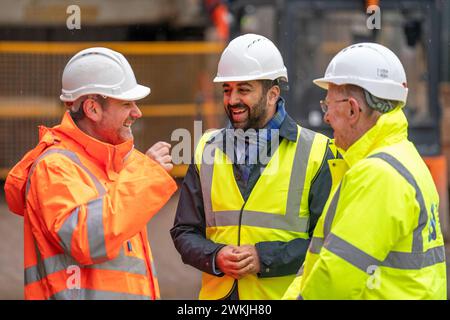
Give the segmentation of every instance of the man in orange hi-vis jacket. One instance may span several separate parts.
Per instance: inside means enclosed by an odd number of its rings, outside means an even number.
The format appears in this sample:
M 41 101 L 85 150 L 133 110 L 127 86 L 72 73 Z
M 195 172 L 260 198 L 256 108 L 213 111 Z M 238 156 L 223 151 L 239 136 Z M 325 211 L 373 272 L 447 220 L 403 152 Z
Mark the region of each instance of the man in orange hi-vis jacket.
M 159 290 L 145 226 L 151 218 L 168 200 L 176 189 L 176 184 L 167 172 L 171 167 L 168 145 L 162 142 L 156 144 L 144 154 L 134 149 L 131 126 L 142 114 L 135 102 L 150 94 L 150 88 L 137 84 L 133 71 L 128 62 L 122 54 L 106 48 L 90 48 L 77 53 L 67 64 L 63 73 L 61 99 L 68 108 L 60 124 L 52 128 L 40 127 L 38 145 L 26 155 L 10 172 L 5 184 L 6 198 L 11 211 L 24 216 L 24 247 L 25 299 L 159 299 Z

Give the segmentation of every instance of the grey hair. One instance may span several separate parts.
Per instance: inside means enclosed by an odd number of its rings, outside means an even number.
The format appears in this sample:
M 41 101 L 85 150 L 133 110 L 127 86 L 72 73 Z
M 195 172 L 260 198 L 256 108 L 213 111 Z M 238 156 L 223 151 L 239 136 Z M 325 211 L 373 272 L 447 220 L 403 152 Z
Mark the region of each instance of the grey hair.
M 369 116 L 372 115 L 373 111 L 376 111 L 382 114 L 390 112 L 398 106 L 399 102 L 397 101 L 382 99 L 375 96 L 363 88 L 355 85 L 348 84 L 337 87 L 339 91 L 347 96 L 351 96 L 358 100 L 358 102 L 366 107 L 366 112 Z
M 66 102 L 65 104 L 68 109 L 73 120 L 77 121 L 82 119 L 86 117 L 85 116 L 84 110 L 82 107 L 84 103 L 87 99 L 92 99 L 96 101 L 100 104 L 102 108 L 104 107 L 106 103 L 107 97 L 102 95 L 96 94 L 94 94 L 90 95 L 83 96 L 72 102 Z

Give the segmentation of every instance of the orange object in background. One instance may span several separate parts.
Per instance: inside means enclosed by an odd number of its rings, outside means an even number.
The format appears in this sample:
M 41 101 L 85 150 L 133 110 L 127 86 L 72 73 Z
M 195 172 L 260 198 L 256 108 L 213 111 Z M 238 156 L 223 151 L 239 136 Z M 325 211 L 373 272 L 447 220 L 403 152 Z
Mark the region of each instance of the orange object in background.
M 223 41 L 227 41 L 229 37 L 229 31 L 228 12 L 228 8 L 223 4 L 221 4 L 216 7 L 213 12 L 212 17 L 214 23 L 216 27 L 216 29 L 219 39 Z
M 450 241 L 450 234 L 449 236 L 450 228 L 449 205 L 448 182 L 448 170 L 446 158 L 443 154 L 438 156 L 430 157 L 424 157 L 424 160 L 431 173 L 437 189 L 439 194 L 440 201 L 439 208 L 439 215 L 442 232 L 446 241 Z
M 366 8 L 368 8 L 370 6 L 374 5 L 379 6 L 379 0 L 366 0 Z
M 205 4 L 208 12 L 215 27 L 218 38 L 222 41 L 228 41 L 229 37 L 229 18 L 228 20 L 229 11 L 227 5 L 222 2 L 224 1 L 218 0 L 205 0 Z

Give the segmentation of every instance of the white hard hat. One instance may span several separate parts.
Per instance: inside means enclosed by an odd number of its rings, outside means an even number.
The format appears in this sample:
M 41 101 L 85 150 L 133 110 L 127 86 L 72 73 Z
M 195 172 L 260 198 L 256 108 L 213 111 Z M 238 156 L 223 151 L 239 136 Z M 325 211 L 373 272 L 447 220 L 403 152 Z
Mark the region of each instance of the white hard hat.
M 213 81 L 218 82 L 240 81 L 261 80 L 267 79 L 274 80 L 282 77 L 286 82 L 288 78 L 286 66 L 285 68 L 282 57 L 278 49 L 270 40 L 263 36 L 254 34 L 245 34 L 232 40 L 225 49 L 221 56 L 218 66 L 217 74 Z
M 313 80 L 315 84 L 327 90 L 329 82 L 337 85 L 350 84 L 358 86 L 364 89 L 374 96 L 382 99 L 399 101 L 405 104 L 408 92 L 406 76 L 402 64 L 396 55 L 389 49 L 379 44 L 373 43 L 359 43 L 350 46 L 342 50 L 332 59 L 327 68 L 324 77 Z
M 99 94 L 121 100 L 132 101 L 141 99 L 147 96 L 150 92 L 150 88 L 137 84 L 133 70 L 125 57 L 121 54 L 108 48 L 96 47 L 80 51 L 72 57 L 65 67 L 62 77 L 62 92 L 60 99 L 65 102 L 72 102 L 85 95 L 92 94 Z

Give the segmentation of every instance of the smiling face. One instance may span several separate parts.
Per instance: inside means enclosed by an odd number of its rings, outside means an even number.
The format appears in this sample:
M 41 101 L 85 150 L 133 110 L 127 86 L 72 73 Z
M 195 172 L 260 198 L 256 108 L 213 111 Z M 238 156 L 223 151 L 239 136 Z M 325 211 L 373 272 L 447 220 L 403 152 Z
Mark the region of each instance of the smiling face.
M 96 126 L 96 134 L 99 140 L 113 145 L 117 145 L 133 139 L 133 136 L 131 126 L 136 120 L 142 116 L 142 113 L 134 101 L 124 101 L 111 98 L 108 98 L 101 113 L 101 117 Z
M 235 129 L 241 129 L 246 130 L 250 128 L 263 128 L 273 115 L 273 110 L 268 109 L 266 94 L 260 81 L 252 80 L 254 81 L 236 82 L 225 82 L 223 85 L 223 102 L 225 111 L 231 123 Z

